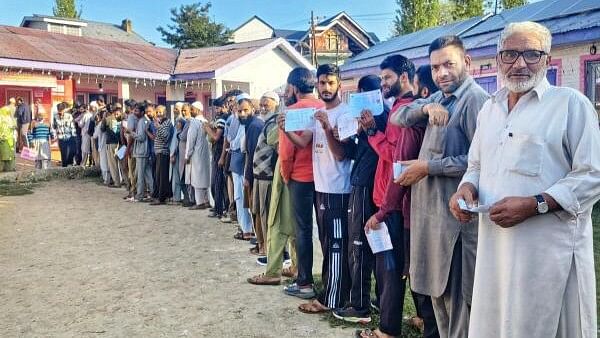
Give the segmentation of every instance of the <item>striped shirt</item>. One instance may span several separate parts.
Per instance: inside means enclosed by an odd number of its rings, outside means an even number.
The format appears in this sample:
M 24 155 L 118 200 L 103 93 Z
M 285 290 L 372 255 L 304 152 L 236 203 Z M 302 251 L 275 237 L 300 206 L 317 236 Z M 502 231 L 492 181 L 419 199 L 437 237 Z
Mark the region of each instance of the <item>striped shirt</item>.
M 48 140 L 50 139 L 50 135 L 51 133 L 49 125 L 43 122 L 37 122 L 35 126 L 32 131 L 33 136 L 33 140 Z
M 74 125 L 74 121 L 70 113 L 64 113 L 62 117 L 56 115 L 54 118 L 54 122 L 52 127 L 57 138 L 63 140 L 69 139 L 75 135 L 76 131 Z
M 156 154 L 163 154 L 161 153 L 169 154 L 169 140 L 171 132 L 172 125 L 169 119 L 165 118 L 156 130 L 156 134 L 154 142 L 154 150 Z

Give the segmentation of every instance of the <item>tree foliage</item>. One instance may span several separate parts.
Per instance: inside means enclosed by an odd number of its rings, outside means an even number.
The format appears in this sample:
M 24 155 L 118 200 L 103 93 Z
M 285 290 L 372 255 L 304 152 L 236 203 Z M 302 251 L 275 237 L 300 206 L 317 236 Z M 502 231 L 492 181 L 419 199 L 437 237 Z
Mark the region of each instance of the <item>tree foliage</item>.
M 481 0 L 451 0 L 452 7 L 452 17 L 454 21 L 464 20 L 472 17 L 479 16 L 484 14 L 484 2 Z
M 438 25 L 440 17 L 440 4 L 439 0 L 396 0 L 398 7 L 394 21 L 392 33 L 395 36 L 411 33 L 422 29 Z
M 528 3 L 528 1 L 526 0 L 502 0 L 501 3 L 502 5 L 502 9 L 510 9 L 516 7 L 522 6 Z
M 210 2 L 203 4 L 200 2 L 188 5 L 183 5 L 178 8 L 171 8 L 171 18 L 172 24 L 167 25 L 167 29 L 160 26 L 156 29 L 161 33 L 163 41 L 176 48 L 197 48 L 223 45 L 228 43 L 232 32 L 225 26 L 210 19 L 209 14 L 209 10 L 211 6 Z
M 81 16 L 81 9 L 77 12 L 76 5 L 76 0 L 55 0 L 55 5 L 53 8 L 53 15 L 59 17 L 70 18 L 74 18 L 79 19 Z

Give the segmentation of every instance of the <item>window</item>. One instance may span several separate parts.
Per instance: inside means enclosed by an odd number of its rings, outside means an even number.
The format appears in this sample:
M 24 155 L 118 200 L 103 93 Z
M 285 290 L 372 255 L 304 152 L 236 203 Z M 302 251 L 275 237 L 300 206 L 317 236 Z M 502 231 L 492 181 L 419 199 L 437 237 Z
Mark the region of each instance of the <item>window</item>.
M 592 103 L 598 112 L 600 113 L 600 61 L 593 61 L 589 62 L 586 62 L 585 83 L 585 93 Z
M 77 93 L 76 96 L 76 102 L 85 103 L 87 104 L 88 103 L 87 96 L 85 93 Z
M 339 36 L 338 36 L 335 31 L 329 31 L 326 35 L 326 45 L 328 50 L 336 50 L 339 48 L 338 45 L 339 41 L 338 43 Z
M 496 93 L 497 89 L 497 77 L 495 76 L 486 76 L 488 77 L 483 77 L 475 78 L 475 82 L 476 82 L 485 90 L 490 94 Z
M 80 29 L 79 27 L 69 26 L 65 26 L 66 30 L 66 34 L 69 35 L 80 36 Z
M 55 24 L 48 24 L 48 28 L 49 32 L 54 33 L 63 33 L 63 26 Z

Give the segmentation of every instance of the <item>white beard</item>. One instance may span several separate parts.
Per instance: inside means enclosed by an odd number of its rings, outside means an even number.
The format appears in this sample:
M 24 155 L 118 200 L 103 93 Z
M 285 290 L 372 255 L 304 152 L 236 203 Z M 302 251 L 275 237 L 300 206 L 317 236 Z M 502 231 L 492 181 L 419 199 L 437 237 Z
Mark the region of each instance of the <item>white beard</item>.
M 508 78 L 504 73 L 500 72 L 500 76 L 503 84 L 509 89 L 509 91 L 517 93 L 521 93 L 529 91 L 537 85 L 546 77 L 547 67 L 544 67 L 537 72 L 532 75 L 532 77 L 525 81 L 515 81 Z

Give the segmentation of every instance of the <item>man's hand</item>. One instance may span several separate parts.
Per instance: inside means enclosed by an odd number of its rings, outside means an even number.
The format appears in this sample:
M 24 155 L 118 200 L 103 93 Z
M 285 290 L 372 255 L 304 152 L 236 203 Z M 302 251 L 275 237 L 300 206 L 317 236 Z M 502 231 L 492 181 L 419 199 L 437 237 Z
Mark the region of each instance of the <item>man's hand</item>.
M 314 116 L 316 120 L 320 122 L 323 129 L 323 130 L 327 132 L 327 131 L 331 130 L 331 125 L 330 125 L 327 113 L 321 110 L 320 110 L 316 112 Z
M 458 203 L 458 200 L 463 199 L 468 206 L 473 206 L 477 205 L 478 195 L 477 188 L 473 184 L 469 183 L 463 183 L 459 188 L 456 193 L 452 196 L 449 203 L 449 207 L 451 212 L 456 219 L 462 223 L 467 223 L 473 219 L 474 214 L 470 212 L 461 209 Z
M 433 125 L 439 126 L 443 126 L 447 125 L 449 118 L 449 114 L 446 108 L 440 104 L 436 103 L 430 103 L 423 106 L 423 110 L 429 117 L 429 123 Z
M 359 119 L 359 123 L 361 127 L 365 130 L 369 129 L 370 128 L 376 128 L 376 124 L 373 116 L 370 110 L 363 110 Z
M 192 161 L 188 158 L 187 160 L 186 158 L 186 164 L 190 164 L 191 162 Z
M 335 127 L 332 129 L 332 133 L 335 139 L 338 139 L 336 140 L 341 141 L 339 137 L 339 131 L 337 127 Z
M 394 183 L 399 184 L 403 186 L 410 186 L 416 183 L 427 176 L 428 176 L 428 162 L 425 160 L 413 160 L 409 161 L 401 161 L 400 163 L 404 166 L 408 166 Z
M 244 187 L 249 187 L 250 185 L 249 181 L 245 178 L 244 179 L 243 183 Z
M 217 162 L 219 168 L 223 168 L 224 164 L 224 159 L 225 158 L 221 157 L 218 162 L 218 164 Z
M 501 227 L 507 228 L 516 225 L 537 214 L 536 208 L 538 203 L 534 197 L 506 197 L 492 205 L 490 209 L 490 219 Z
M 283 131 L 285 131 L 285 113 L 284 115 L 283 113 L 278 115 L 277 120 L 278 127 Z
M 380 227 L 380 222 L 376 219 L 375 215 L 374 215 L 369 218 L 364 227 L 365 234 L 372 230 L 378 230 Z
M 174 156 L 170 156 L 170 162 L 173 164 L 177 163 L 176 162 L 176 157 Z

